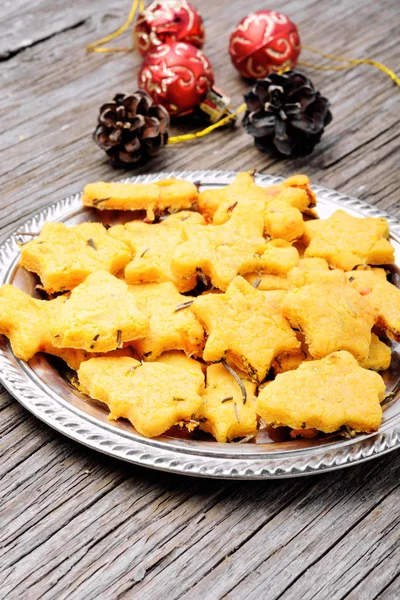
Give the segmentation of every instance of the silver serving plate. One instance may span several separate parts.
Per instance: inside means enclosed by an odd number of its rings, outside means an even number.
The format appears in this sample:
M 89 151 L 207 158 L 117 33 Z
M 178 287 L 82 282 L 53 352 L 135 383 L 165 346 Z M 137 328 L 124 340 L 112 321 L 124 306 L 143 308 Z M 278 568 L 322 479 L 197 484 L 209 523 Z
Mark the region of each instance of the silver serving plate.
M 0 336 L 0 380 L 13 396 L 34 415 L 61 433 L 89 447 L 125 461 L 161 470 L 204 477 L 238 479 L 265 479 L 297 476 L 332 470 L 367 460 L 400 447 L 400 401 L 394 402 L 387 406 L 379 432 L 350 439 L 334 436 L 312 440 L 273 441 L 265 431 L 260 433 L 255 444 L 218 443 L 209 439 L 185 439 L 184 435 L 173 431 L 155 439 L 147 439 L 138 434 L 129 423 L 124 421 L 109 422 L 104 406 L 81 395 L 69 382 L 64 370 L 47 356 L 39 354 L 27 364 L 14 357 L 7 341 Z M 114 223 L 118 220 L 129 220 L 133 215 L 82 208 L 80 193 L 55 203 L 31 217 L 18 231 L 38 232 L 46 221 L 61 221 L 69 225 L 89 220 L 101 220 L 105 223 Z M 396 264 L 400 266 L 400 222 L 382 211 L 359 200 L 323 187 L 313 186 L 317 196 L 319 216 L 324 219 L 341 207 L 354 216 L 387 217 L 391 230 L 391 240 L 396 252 Z M 0 245 L 0 284 L 10 283 L 34 295 L 37 278 L 18 266 L 20 243 L 28 239 L 14 233 Z M 201 184 L 201 189 L 222 187 L 232 182 L 236 173 L 221 171 L 194 171 L 161 173 L 129 178 L 125 182 L 149 182 L 170 177 L 182 178 Z M 394 389 L 400 381 L 400 345 L 393 343 L 392 366 L 384 375 L 388 390 Z M 257 183 L 264 186 L 279 183 L 282 178 L 258 174 Z M 399 279 L 396 266 L 397 286 Z

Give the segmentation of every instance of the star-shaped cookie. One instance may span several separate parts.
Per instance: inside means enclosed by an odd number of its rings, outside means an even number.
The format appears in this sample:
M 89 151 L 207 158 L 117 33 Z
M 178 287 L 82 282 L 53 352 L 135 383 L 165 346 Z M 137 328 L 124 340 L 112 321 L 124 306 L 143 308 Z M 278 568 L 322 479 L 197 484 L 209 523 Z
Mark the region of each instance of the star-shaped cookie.
M 147 334 L 149 326 L 148 318 L 137 308 L 133 296 L 129 293 L 127 284 L 104 271 L 98 271 L 88 276 L 84 282 L 72 290 L 70 297 L 61 304 L 57 317 L 50 325 L 51 343 L 57 348 L 72 348 L 85 350 L 89 352 L 108 352 L 121 347 L 123 343 L 142 338 Z
M 133 294 L 137 307 L 149 318 L 149 330 L 145 338 L 132 343 L 142 359 L 152 361 L 165 352 L 172 350 L 182 350 L 188 355 L 196 355 L 200 353 L 204 343 L 204 330 L 197 318 L 189 308 L 192 298 L 181 295 L 171 282 L 166 282 L 159 284 L 146 284 L 129 286 L 129 291 Z
M 14 354 L 26 362 L 39 352 L 51 352 L 53 348 L 50 332 L 50 326 L 57 317 L 66 298 L 61 296 L 49 301 L 36 299 L 15 287 L 7 284 L 0 287 L 0 333 L 9 338 Z
M 395 286 L 388 281 L 384 269 L 374 268 L 357 270 L 347 273 L 348 280 L 351 284 L 378 312 L 378 325 L 391 337 L 400 342 L 400 289 Z
M 281 311 L 281 304 L 285 295 L 285 291 L 274 291 L 262 292 L 257 290 L 241 277 L 236 277 L 229 286 L 225 294 L 208 294 L 196 298 L 191 308 L 204 326 L 209 335 L 204 350 L 203 359 L 208 362 L 216 362 L 226 357 L 229 361 L 248 374 L 253 381 L 262 381 L 269 369 L 274 358 L 281 353 L 300 347 L 300 343 Z
M 149 283 L 159 283 L 171 280 L 180 292 L 188 291 L 194 288 L 197 282 L 197 275 L 195 271 L 188 277 L 181 277 L 171 271 L 171 259 L 177 247 L 185 241 L 184 224 L 195 224 L 200 227 L 204 225 L 204 219 L 198 212 L 182 211 L 168 217 L 156 224 L 148 224 L 141 221 L 134 221 L 112 227 L 108 230 L 108 234 L 113 238 L 121 241 L 128 245 L 134 257 L 125 268 L 125 278 L 128 284 Z
M 103 224 L 87 222 L 68 228 L 62 223 L 45 223 L 38 237 L 30 241 L 22 246 L 20 264 L 28 270 L 38 274 L 45 290 L 49 293 L 64 291 L 69 291 L 84 281 L 90 273 L 100 270 L 105 270 L 115 275 L 126 266 L 131 259 L 131 253 L 126 245 L 108 236 Z
M 188 241 L 178 246 L 172 256 L 171 267 L 174 274 L 181 278 L 192 278 L 199 269 L 211 279 L 211 283 L 219 289 L 226 290 L 229 284 L 235 276 L 253 272 L 264 271 L 279 274 L 286 272 L 298 262 L 298 254 L 296 249 L 283 240 L 277 240 L 267 243 L 263 236 L 264 219 L 262 211 L 249 212 L 245 206 L 236 208 L 230 220 L 221 225 L 211 225 L 203 226 L 184 223 L 184 231 Z M 289 266 L 286 260 L 289 256 Z
M 303 332 L 310 354 L 315 358 L 322 358 L 333 352 L 340 350 L 350 351 L 359 360 L 365 359 L 368 355 L 371 342 L 371 330 L 377 319 L 376 311 L 362 296 L 347 283 L 336 282 L 330 283 L 307 283 L 300 287 L 291 289 L 283 299 L 282 312 L 293 328 L 298 329 Z
M 203 394 L 203 406 L 196 417 L 200 423 L 200 429 L 209 433 L 219 442 L 226 442 L 233 439 L 250 435 L 254 436 L 257 432 L 257 418 L 255 410 L 255 394 L 256 384 L 244 379 L 242 383 L 246 390 L 246 400 L 244 404 L 241 390 L 234 378 L 222 364 L 214 364 L 207 367 L 206 388 Z
M 370 265 L 380 265 L 394 263 L 394 249 L 388 240 L 389 234 L 389 227 L 386 218 L 374 218 L 370 217 L 362 218 L 355 217 L 341 210 L 337 210 L 329 219 L 309 221 L 305 223 L 305 231 L 303 239 L 307 246 L 305 253 L 305 257 L 318 257 L 326 259 L 330 266 L 348 271 L 361 264 Z

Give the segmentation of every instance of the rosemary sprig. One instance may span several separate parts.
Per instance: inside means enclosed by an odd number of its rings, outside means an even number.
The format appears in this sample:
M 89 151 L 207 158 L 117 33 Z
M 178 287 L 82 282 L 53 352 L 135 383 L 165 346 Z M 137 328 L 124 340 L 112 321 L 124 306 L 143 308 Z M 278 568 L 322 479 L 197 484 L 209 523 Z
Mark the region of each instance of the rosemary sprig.
M 197 277 L 200 282 L 205 286 L 208 286 L 208 282 L 206 277 L 204 273 L 199 269 L 196 269 L 197 273 Z
M 233 400 L 233 396 L 229 396 L 225 398 L 220 402 L 223 403 Z
M 252 286 L 256 289 L 258 288 L 262 280 L 260 279 L 262 278 L 256 278 L 253 282 Z
M 186 308 L 192 305 L 194 301 L 195 300 L 191 300 L 180 304 L 176 307 L 174 312 L 177 312 Z
M 243 405 L 246 404 L 247 398 L 247 392 L 245 387 L 242 381 L 235 371 L 228 365 L 224 359 L 223 360 L 222 358 L 221 363 L 225 368 L 234 378 L 239 386 L 241 390 L 243 402 Z
M 239 439 L 240 440 L 235 441 L 231 441 L 231 443 L 240 444 L 246 443 L 252 439 L 256 437 L 255 436 L 254 434 L 249 434 L 244 437 Z
M 100 203 L 105 202 L 111 199 L 111 197 L 105 197 L 107 198 L 95 199 L 92 202 L 92 206 L 98 206 Z
M 240 421 L 238 409 L 236 402 L 234 402 L 234 405 L 235 415 L 238 423 L 240 423 Z
M 117 344 L 118 348 L 120 348 L 122 344 L 122 332 L 123 331 L 119 330 L 117 332 Z
M 38 232 L 30 232 L 20 231 L 16 231 L 15 234 L 26 236 L 36 237 L 37 236 L 41 234 Z
M 97 248 L 95 244 L 93 239 L 91 238 L 90 237 L 87 241 L 87 245 L 94 249 L 95 250 L 97 250 Z
M 400 390 L 400 379 L 395 386 L 391 391 L 386 394 L 381 402 L 381 407 L 388 406 L 394 400 L 396 399 L 397 394 Z
M 93 349 L 95 345 L 95 343 L 99 337 L 99 334 L 96 334 L 94 337 L 90 346 L 90 349 Z

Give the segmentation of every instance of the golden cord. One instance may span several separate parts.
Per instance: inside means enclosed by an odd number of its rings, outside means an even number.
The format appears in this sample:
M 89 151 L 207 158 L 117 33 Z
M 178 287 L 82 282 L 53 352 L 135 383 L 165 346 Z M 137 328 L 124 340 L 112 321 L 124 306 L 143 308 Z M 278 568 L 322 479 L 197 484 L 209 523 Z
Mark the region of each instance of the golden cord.
M 130 52 L 134 50 L 133 46 L 129 48 L 111 48 L 101 47 L 101 44 L 104 44 L 120 36 L 130 26 L 134 19 L 136 12 L 139 6 L 139 11 L 144 11 L 144 0 L 134 0 L 129 14 L 127 19 L 124 24 L 120 27 L 114 32 L 103 38 L 87 45 L 86 50 L 87 52 L 100 53 L 126 52 Z
M 392 79 L 392 80 L 396 85 L 400 86 L 400 78 L 389 68 L 376 60 L 370 59 L 354 59 L 335 55 L 324 52 L 307 45 L 302 44 L 302 48 L 328 59 L 335 61 L 343 62 L 348 64 L 337 66 L 322 66 L 311 63 L 299 61 L 298 65 L 320 70 L 342 70 L 349 69 L 361 64 L 368 64 L 380 70 Z
M 230 114 L 222 119 L 216 123 L 209 126 L 204 129 L 197 132 L 170 137 L 168 141 L 169 144 L 174 144 L 202 137 L 206 135 L 211 132 L 217 128 L 225 125 L 239 114 L 245 111 L 246 107 L 246 104 L 242 104 L 235 112 Z

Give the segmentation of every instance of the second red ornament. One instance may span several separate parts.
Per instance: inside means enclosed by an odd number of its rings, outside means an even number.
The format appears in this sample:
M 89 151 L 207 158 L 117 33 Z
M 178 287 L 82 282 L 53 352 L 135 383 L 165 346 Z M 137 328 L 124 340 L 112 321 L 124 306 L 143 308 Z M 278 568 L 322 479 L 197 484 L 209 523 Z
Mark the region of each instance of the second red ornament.
M 161 44 L 146 54 L 143 64 L 139 72 L 138 78 L 139 88 L 146 90 L 156 104 L 162 104 L 172 116 L 189 114 L 200 104 L 214 83 L 214 75 L 210 62 L 201 50 L 189 44 L 177 42 L 170 44 Z
M 195 8 L 186 0 L 155 0 L 144 10 L 139 15 L 134 28 L 134 39 L 135 45 L 143 56 L 150 50 L 164 43 L 171 43 L 179 41 L 189 43 L 199 48 L 203 47 L 205 35 L 202 17 Z
M 231 34 L 229 46 L 229 51 L 233 64 L 240 74 L 247 78 L 257 79 L 266 77 L 269 73 L 286 68 L 294 68 L 300 53 L 300 41 L 296 25 L 286 16 L 277 12 L 268 10 L 255 12 L 250 14 L 240 21 Z

